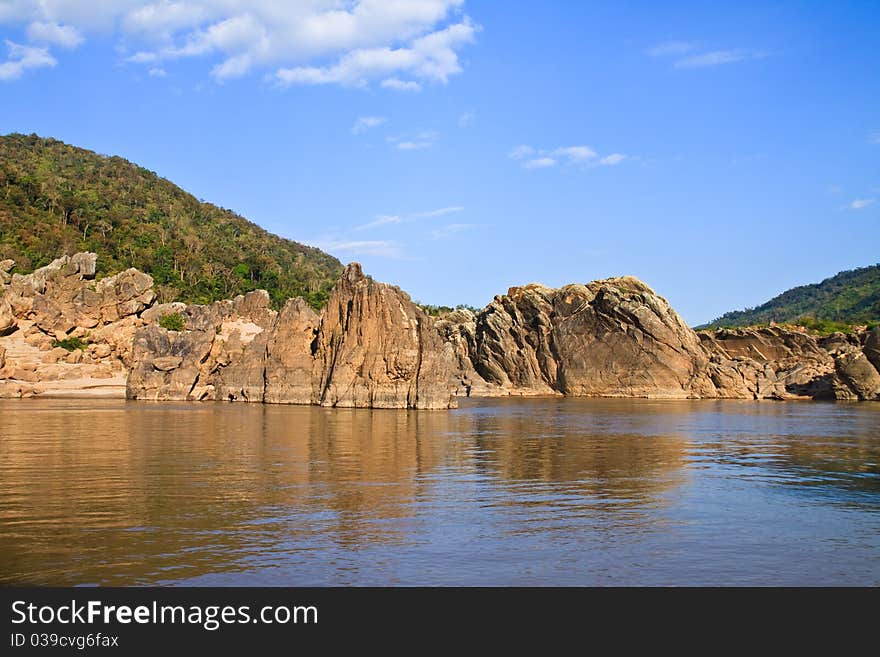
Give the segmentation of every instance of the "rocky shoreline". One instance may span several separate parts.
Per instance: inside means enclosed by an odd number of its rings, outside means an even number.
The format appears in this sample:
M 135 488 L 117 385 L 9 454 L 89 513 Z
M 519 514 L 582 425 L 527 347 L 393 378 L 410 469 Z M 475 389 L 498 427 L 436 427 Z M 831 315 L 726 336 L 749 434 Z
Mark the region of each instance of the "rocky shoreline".
M 150 400 L 216 400 L 317 405 L 339 407 L 441 409 L 455 407 L 458 396 L 549 395 L 685 399 L 803 399 L 880 400 L 880 329 L 821 337 L 784 327 L 694 332 L 647 284 L 629 276 L 554 289 L 535 284 L 511 289 L 477 313 L 461 310 L 431 318 L 399 288 L 370 279 L 356 263 L 347 266 L 320 315 L 300 299 L 290 299 L 278 313 L 271 309 L 267 292 L 258 291 L 208 305 L 158 304 L 151 276 L 133 269 L 95 281 L 96 254 L 82 253 L 63 257 L 28 275 L 13 274 L 14 261 L 0 263 L 0 397 L 61 396 L 110 396 Z M 181 324 L 168 329 L 170 316 Z

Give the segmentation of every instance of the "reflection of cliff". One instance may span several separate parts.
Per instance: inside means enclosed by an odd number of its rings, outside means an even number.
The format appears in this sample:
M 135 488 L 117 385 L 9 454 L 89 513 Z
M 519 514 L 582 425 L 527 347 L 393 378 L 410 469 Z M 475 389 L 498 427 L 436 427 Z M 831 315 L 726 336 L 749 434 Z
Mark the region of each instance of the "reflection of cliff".
M 211 583 L 228 583 L 243 572 L 325 572 L 331 559 L 339 570 L 425 543 L 452 526 L 479 534 L 480 540 L 514 534 L 540 541 L 555 535 L 573 537 L 622 527 L 640 534 L 664 529 L 664 510 L 684 483 L 707 469 L 723 475 L 729 465 L 765 468 L 740 472 L 784 483 L 845 486 L 876 493 L 880 447 L 874 436 L 879 410 L 863 407 L 840 429 L 840 407 L 716 402 L 556 399 L 470 400 L 456 413 L 223 404 L 136 404 L 114 401 L 90 403 L 41 400 L 0 404 L 0 583 L 107 584 L 161 583 L 211 577 Z M 278 585 L 304 582 L 271 580 Z
M 643 504 L 683 482 L 687 438 L 676 430 L 655 435 L 645 435 L 641 421 L 647 414 L 638 412 L 639 402 L 603 400 L 598 407 L 593 400 L 540 401 L 527 400 L 517 404 L 499 405 L 503 412 L 490 416 L 477 416 L 478 467 L 519 490 L 529 490 L 522 485 L 546 484 L 535 488 L 535 499 L 542 496 L 541 490 L 564 493 L 569 504 L 576 502 L 585 508 L 611 510 Z M 545 500 L 551 507 L 559 501 L 551 495 Z M 666 412 L 672 412 L 674 404 L 665 404 Z

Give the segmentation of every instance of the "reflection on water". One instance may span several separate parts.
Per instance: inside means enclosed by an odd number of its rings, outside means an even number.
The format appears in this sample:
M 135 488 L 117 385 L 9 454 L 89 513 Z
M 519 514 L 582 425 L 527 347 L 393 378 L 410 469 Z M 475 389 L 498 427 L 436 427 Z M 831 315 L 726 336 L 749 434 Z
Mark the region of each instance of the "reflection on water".
M 553 399 L 469 400 L 453 412 L 380 411 L 232 404 L 166 404 L 37 400 L 0 402 L 0 584 L 204 584 L 208 585 L 409 584 L 851 584 L 880 585 L 880 405 Z

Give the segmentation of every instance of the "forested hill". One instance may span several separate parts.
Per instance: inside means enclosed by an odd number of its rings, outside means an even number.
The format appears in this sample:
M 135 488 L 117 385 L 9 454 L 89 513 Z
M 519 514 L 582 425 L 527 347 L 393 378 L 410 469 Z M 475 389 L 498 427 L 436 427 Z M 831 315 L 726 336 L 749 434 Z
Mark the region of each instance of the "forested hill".
M 289 297 L 304 296 L 314 308 L 323 305 L 342 268 L 339 261 L 324 252 L 272 234 L 232 212 L 201 201 L 156 174 L 118 157 L 108 157 L 52 139 L 15 134 L 0 137 L 0 259 L 13 258 L 22 273 L 46 264 L 61 255 L 82 251 L 98 252 L 99 275 L 134 267 L 153 275 L 162 300 L 205 303 L 259 288 L 268 290 L 276 307 Z
M 757 325 L 771 322 L 788 323 L 825 321 L 852 324 L 876 322 L 880 317 L 880 264 L 841 272 L 819 283 L 792 288 L 758 307 L 727 313 L 705 326 L 710 327 Z

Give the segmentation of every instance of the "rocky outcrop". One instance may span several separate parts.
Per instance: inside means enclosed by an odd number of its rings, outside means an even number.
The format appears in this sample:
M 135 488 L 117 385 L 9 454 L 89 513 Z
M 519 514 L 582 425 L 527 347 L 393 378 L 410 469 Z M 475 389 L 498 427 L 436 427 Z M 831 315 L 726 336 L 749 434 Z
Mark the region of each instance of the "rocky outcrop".
M 154 302 L 153 279 L 134 269 L 95 281 L 97 256 L 93 253 L 79 253 L 72 256 L 64 256 L 29 274 L 11 274 L 15 264 L 9 260 L 0 262 L 2 285 L 0 292 L 0 346 L 6 353 L 5 362 L 0 368 L 4 396 L 11 397 L 35 394 L 120 394 L 123 389 L 131 341 L 135 328 L 142 324 L 137 314 Z
M 268 294 L 260 291 L 207 306 L 189 306 L 180 313 L 186 318 L 186 331 L 179 333 L 153 325 L 136 332 L 133 367 L 126 391 L 131 399 L 168 399 L 254 401 L 345 407 L 398 408 L 449 408 L 452 404 L 452 357 L 429 317 L 398 288 L 371 280 L 354 264 L 346 268 L 320 317 L 300 299 L 288 301 L 279 315 L 270 310 Z
M 506 295 L 497 297 L 476 319 L 474 368 L 480 376 L 514 394 L 561 394 L 583 396 L 646 397 L 679 398 L 711 396 L 713 388 L 706 371 L 708 357 L 695 334 L 668 305 L 645 284 L 630 276 L 555 289 L 535 285 L 513 288 Z
M 312 404 L 317 400 L 319 395 L 316 372 L 316 353 L 318 348 L 317 333 L 321 318 L 301 297 L 287 301 L 279 314 L 275 329 L 268 341 L 265 370 L 266 387 L 264 397 L 267 403 Z
M 547 395 L 677 398 L 880 400 L 880 329 L 818 338 L 802 330 L 777 327 L 694 332 L 661 297 L 635 277 L 620 277 L 554 289 L 535 284 L 510 289 L 481 311 L 458 310 L 432 319 L 399 288 L 371 280 L 357 264 L 348 265 L 320 315 L 300 299 L 289 300 L 276 314 L 264 290 L 207 305 L 157 304 L 152 278 L 134 269 L 96 280 L 96 255 L 85 253 L 59 259 L 27 275 L 13 274 L 14 262 L 0 261 L 0 397 L 52 394 L 125 394 L 131 399 L 241 401 L 351 407 L 436 409 L 454 407 L 456 396 Z
M 432 409 L 449 408 L 452 403 L 450 382 L 453 376 L 451 351 L 446 348 L 430 317 L 397 287 L 377 282 L 363 275 L 360 265 L 353 264 L 346 267 L 322 314 L 316 338 L 315 356 L 318 366 L 316 401 L 323 406 Z

